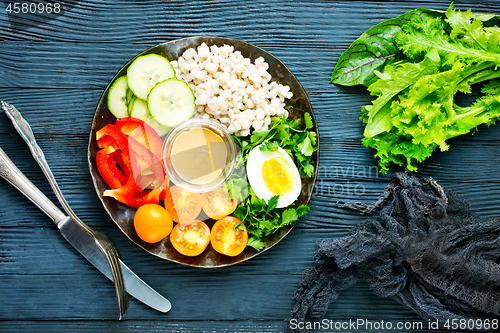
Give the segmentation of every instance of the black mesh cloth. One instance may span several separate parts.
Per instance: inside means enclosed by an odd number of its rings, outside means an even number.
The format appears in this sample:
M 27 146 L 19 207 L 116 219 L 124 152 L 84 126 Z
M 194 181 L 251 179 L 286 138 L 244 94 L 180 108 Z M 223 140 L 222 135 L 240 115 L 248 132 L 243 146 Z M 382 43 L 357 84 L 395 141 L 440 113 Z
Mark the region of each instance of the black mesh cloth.
M 500 311 L 500 219 L 485 219 L 469 211 L 469 203 L 457 194 L 438 185 L 433 179 L 419 178 L 407 173 L 396 173 L 378 201 L 370 205 L 358 203 L 346 203 L 343 207 L 369 213 L 379 209 L 392 195 L 393 201 L 381 210 L 378 219 L 370 218 L 353 228 L 346 237 L 335 239 L 323 240 L 314 255 L 314 267 L 307 273 L 295 292 L 296 303 L 288 321 L 304 322 L 321 319 L 325 314 L 330 303 L 338 298 L 340 292 L 354 284 L 361 275 L 377 296 L 393 298 L 425 319 L 439 320 L 442 325 L 447 319 L 476 319 L 499 318 Z M 306 332 L 297 328 L 296 332 Z

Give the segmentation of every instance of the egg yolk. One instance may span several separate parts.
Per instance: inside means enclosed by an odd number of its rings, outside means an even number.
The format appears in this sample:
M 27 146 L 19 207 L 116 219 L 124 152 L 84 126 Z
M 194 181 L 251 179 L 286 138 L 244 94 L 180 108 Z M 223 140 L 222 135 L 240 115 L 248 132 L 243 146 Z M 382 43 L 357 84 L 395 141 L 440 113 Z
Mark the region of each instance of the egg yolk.
M 275 195 L 283 196 L 293 191 L 296 186 L 297 182 L 291 168 L 290 167 L 286 160 L 280 157 L 275 157 L 265 161 L 262 168 L 262 174 L 264 182 L 269 190 Z

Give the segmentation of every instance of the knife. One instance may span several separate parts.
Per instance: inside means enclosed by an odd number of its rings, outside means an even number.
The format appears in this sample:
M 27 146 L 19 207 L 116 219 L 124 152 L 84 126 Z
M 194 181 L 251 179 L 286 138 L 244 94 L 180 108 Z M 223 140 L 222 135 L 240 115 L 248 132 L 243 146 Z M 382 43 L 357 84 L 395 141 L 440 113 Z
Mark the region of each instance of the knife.
M 32 201 L 54 221 L 65 238 L 88 260 L 106 276 L 113 281 L 113 277 L 106 256 L 97 245 L 89 227 L 79 221 L 67 204 L 68 217 L 61 211 L 25 177 L 1 149 L 0 167 L 0 175 L 13 185 Z M 161 312 L 168 312 L 172 304 L 148 285 L 123 263 L 120 258 L 120 264 L 123 274 L 125 289 L 129 294 L 145 304 Z M 43 163 L 46 164 L 43 153 L 36 143 L 34 136 L 29 125 L 14 106 L 2 101 L 2 106 L 7 115 L 12 121 L 16 129 L 28 144 L 35 158 L 46 174 Z M 63 197 L 57 185 L 53 187 L 57 195 Z M 47 178 L 54 178 L 49 170 Z
M 49 200 L 15 165 L 0 147 L 0 176 L 9 182 L 28 198 L 53 220 L 66 240 L 78 250 L 81 254 L 107 277 L 112 281 L 112 274 L 105 255 L 97 246 L 91 234 L 84 229 L 83 230 L 74 219 L 66 215 Z M 128 293 L 145 304 L 161 312 L 168 312 L 171 308 L 171 303 L 142 280 L 120 260 L 120 265 L 122 269 L 124 278 L 125 288 Z

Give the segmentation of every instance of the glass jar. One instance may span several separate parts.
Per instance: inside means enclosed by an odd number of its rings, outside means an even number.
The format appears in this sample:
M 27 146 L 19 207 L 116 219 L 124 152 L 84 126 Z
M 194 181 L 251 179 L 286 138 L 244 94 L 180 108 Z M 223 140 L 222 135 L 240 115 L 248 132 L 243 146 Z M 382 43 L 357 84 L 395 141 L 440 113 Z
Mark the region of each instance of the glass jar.
M 218 122 L 212 120 L 190 119 L 181 123 L 171 130 L 164 141 L 163 154 L 165 172 L 171 181 L 178 186 L 190 192 L 202 193 L 216 189 L 224 183 L 234 170 L 236 157 L 236 146 L 227 129 Z

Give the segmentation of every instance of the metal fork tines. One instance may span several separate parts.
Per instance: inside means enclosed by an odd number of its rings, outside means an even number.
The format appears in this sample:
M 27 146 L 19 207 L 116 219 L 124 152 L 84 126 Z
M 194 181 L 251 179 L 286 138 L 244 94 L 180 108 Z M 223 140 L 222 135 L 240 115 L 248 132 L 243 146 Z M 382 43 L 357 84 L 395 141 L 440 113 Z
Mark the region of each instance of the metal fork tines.
M 119 260 L 120 256 L 115 245 L 109 237 L 90 228 L 79 219 L 70 207 L 63 195 L 53 175 L 41 149 L 38 145 L 36 141 L 31 128 L 27 121 L 23 118 L 18 110 L 12 105 L 2 101 L 0 102 L 7 116 L 11 119 L 14 126 L 21 136 L 27 143 L 31 151 L 33 156 L 43 171 L 65 212 L 84 229 L 93 236 L 94 241 L 105 255 L 110 267 L 112 276 L 114 282 L 118 305 L 120 320 L 125 315 L 128 310 L 128 295 L 125 289 L 123 274 Z

